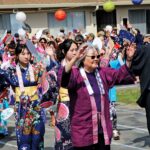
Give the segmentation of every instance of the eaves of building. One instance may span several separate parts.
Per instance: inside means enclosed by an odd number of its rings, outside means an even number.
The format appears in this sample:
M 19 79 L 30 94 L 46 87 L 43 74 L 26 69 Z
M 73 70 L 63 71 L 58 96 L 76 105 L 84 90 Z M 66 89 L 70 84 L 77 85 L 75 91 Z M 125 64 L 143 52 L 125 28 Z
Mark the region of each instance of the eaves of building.
M 106 0 L 0 0 L 0 9 L 4 9 L 25 8 L 51 8 L 68 7 L 80 7 L 91 6 L 95 6 L 97 5 L 102 6 L 103 4 Z M 132 5 L 131 0 L 111 0 L 116 3 L 114 4 L 116 5 Z M 142 4 L 150 4 L 150 0 L 144 0 Z

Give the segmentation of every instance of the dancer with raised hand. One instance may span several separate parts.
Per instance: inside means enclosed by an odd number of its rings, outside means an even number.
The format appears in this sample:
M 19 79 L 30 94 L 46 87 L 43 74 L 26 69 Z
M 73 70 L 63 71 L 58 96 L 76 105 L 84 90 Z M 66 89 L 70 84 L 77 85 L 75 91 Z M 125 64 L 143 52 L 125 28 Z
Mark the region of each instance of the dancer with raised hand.
M 65 66 L 62 70 L 62 77 L 59 82 L 60 82 L 62 87 L 67 87 L 70 98 L 70 107 L 71 129 L 71 137 L 73 145 L 75 150 L 89 150 L 93 149 L 98 150 L 100 149 L 105 150 L 110 150 L 110 146 L 112 135 L 112 123 L 110 119 L 109 104 L 108 90 L 116 84 L 122 84 L 127 82 L 133 82 L 133 78 L 130 73 L 129 70 L 131 63 L 132 56 L 134 55 L 134 50 L 127 50 L 127 59 L 126 64 L 122 66 L 119 70 L 108 68 L 99 68 L 99 58 L 100 56 L 98 52 L 94 47 L 88 46 L 89 47 L 84 47 L 79 50 L 78 51 L 75 57 L 72 58 Z M 77 63 L 79 67 L 73 67 Z
M 59 91 L 59 95 L 57 108 L 56 123 L 55 131 L 56 133 L 55 150 L 73 150 L 72 142 L 71 138 L 70 123 L 70 99 L 68 93 L 68 89 L 66 88 L 60 87 Z M 74 41 L 70 39 L 66 39 L 64 42 L 59 45 L 59 49 L 57 51 L 57 59 L 58 59 L 60 63 L 60 67 L 58 68 L 58 78 L 62 76 L 60 76 L 62 70 L 60 69 L 59 68 L 63 67 L 74 58 L 77 52 L 77 45 Z
M 45 69 L 41 63 L 32 65 L 30 62 L 31 58 L 30 47 L 27 47 L 26 43 L 22 43 L 18 45 L 17 46 L 15 51 L 16 57 L 16 67 L 12 66 L 11 66 L 6 70 L 4 70 L 0 69 L 0 78 L 5 80 L 9 85 L 11 85 L 14 90 L 15 94 L 15 107 L 14 105 L 16 124 L 16 132 L 18 149 L 20 150 L 24 149 L 29 150 L 42 150 L 44 147 L 44 132 L 45 134 L 44 115 L 43 110 L 41 107 L 41 101 L 39 91 L 39 85 L 41 81 L 40 79 Z M 52 84 L 50 84 L 49 88 L 54 88 L 55 90 L 56 85 Z

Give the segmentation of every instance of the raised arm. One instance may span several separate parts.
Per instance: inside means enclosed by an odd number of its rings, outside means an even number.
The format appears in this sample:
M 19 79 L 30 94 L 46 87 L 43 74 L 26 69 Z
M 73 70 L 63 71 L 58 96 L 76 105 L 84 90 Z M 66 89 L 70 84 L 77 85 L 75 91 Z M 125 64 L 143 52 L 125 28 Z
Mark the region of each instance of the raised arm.
M 85 49 L 88 47 L 86 45 L 84 46 L 78 50 L 78 51 L 75 57 L 72 58 L 71 61 L 67 62 L 67 64 L 65 66 L 65 72 L 68 73 L 71 71 L 72 66 L 74 66 L 78 60 L 79 62 L 81 58 L 82 60 L 82 58 L 85 54 Z

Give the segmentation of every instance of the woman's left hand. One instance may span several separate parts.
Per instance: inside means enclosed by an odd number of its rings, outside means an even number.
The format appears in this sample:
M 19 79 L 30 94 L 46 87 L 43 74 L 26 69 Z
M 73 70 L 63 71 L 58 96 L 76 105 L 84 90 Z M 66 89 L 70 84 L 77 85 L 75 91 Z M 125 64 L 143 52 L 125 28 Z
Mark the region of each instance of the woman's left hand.
M 54 48 L 50 47 L 48 47 L 45 49 L 46 53 L 46 55 L 47 53 L 50 57 L 54 55 Z
M 79 48 L 75 57 L 77 60 L 78 60 L 84 56 L 86 52 L 86 50 L 84 50 L 88 47 L 85 43 L 85 45 L 83 45 Z

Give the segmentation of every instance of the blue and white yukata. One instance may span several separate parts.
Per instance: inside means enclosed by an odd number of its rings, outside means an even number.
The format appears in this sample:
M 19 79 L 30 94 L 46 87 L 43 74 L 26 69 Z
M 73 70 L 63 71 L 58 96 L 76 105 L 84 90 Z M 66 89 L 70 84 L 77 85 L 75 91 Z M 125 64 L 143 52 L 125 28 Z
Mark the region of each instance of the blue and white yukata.
M 1 114 L 3 110 L 9 107 L 8 98 L 8 88 L 9 86 L 5 80 L 1 78 L 0 81 L 0 134 L 4 135 L 8 135 L 7 122 L 8 121 L 3 119 Z
M 3 90 L 5 89 L 1 87 L 0 90 L 0 96 L 1 94 L 0 99 L 0 134 L 5 135 L 3 136 L 8 135 L 7 120 L 5 120 L 3 119 L 1 114 L 4 109 L 9 108 L 8 97 L 7 89 Z M 4 94 L 5 91 L 6 94 Z
M 11 67 L 7 69 L 7 71 L 0 69 L 0 78 L 2 78 L 6 80 L 12 87 L 15 91 L 15 96 L 16 94 L 15 100 L 15 104 L 14 109 L 15 113 L 16 125 L 16 132 L 17 140 L 18 150 L 26 149 L 27 150 L 43 150 L 44 148 L 44 138 L 45 128 L 44 121 L 45 115 L 43 110 L 41 106 L 40 107 L 41 102 L 41 98 L 39 90 L 39 83 L 41 75 L 41 72 L 35 71 L 40 69 L 35 67 L 34 71 L 34 75 L 35 81 L 33 82 L 30 81 L 29 68 L 30 67 L 24 68 L 23 69 L 20 65 L 20 69 L 22 74 L 22 78 L 25 90 L 25 94 L 21 95 L 20 93 L 19 95 L 19 82 L 18 77 L 16 73 L 16 69 L 15 67 Z M 55 81 L 48 87 L 52 90 L 50 91 L 55 91 L 57 86 L 55 85 Z M 37 91 L 32 96 L 31 93 L 35 90 Z

